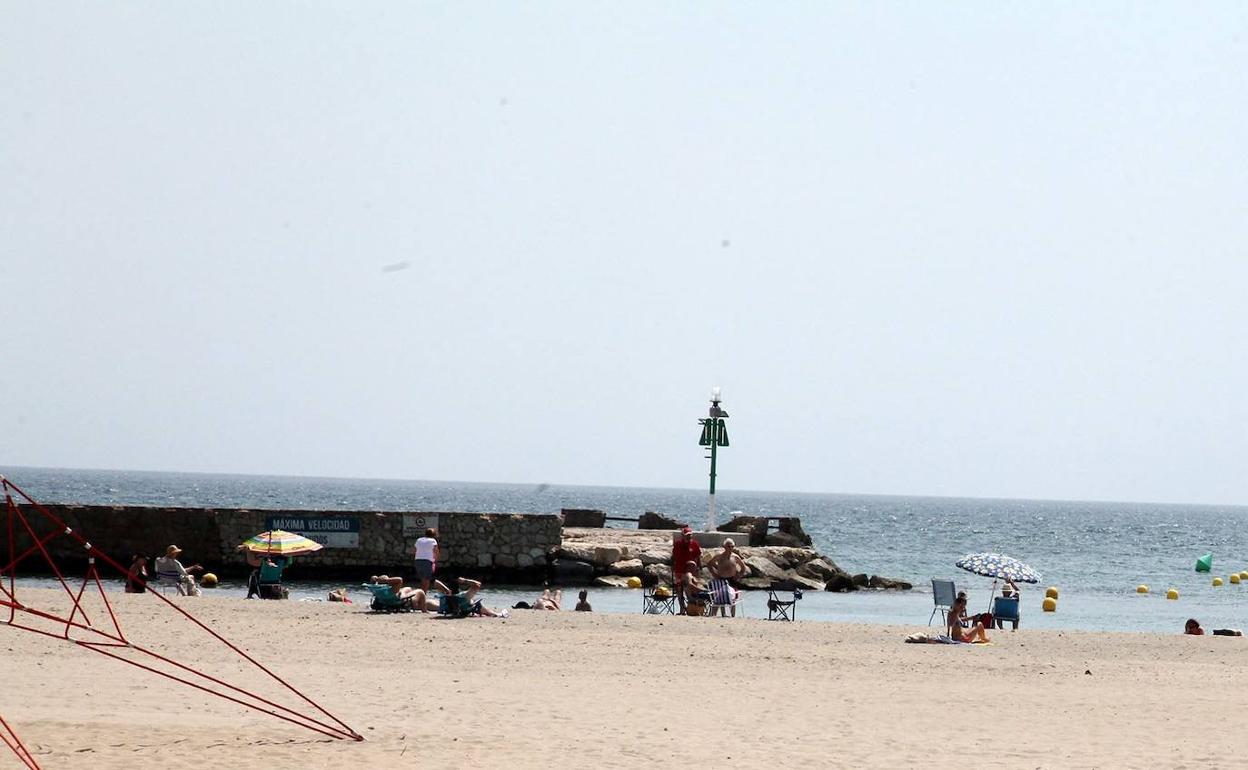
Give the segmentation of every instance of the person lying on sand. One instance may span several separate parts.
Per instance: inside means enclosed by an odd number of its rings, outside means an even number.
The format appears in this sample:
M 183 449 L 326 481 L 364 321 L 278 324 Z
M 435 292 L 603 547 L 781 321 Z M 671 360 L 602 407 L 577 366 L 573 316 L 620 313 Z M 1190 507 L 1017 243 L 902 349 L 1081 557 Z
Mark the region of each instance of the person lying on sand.
M 948 614 L 948 636 L 956 642 L 989 642 L 983 623 L 977 622 L 964 628 L 959 619 L 965 615 L 967 601 L 965 595 L 959 594 L 951 608 Z
M 553 593 L 549 589 L 545 589 L 540 597 L 536 599 L 531 608 L 535 610 L 552 610 L 557 611 L 561 609 L 562 595 L 562 589 L 556 589 Z
M 562 593 L 561 588 L 552 593 L 549 589 L 544 589 L 543 593 L 531 604 L 522 600 L 517 602 L 513 605 L 513 609 L 554 610 L 561 610 Z
M 932 644 L 960 645 L 965 644 L 984 644 L 984 642 L 967 642 L 957 641 L 946 635 L 935 635 L 918 632 L 907 636 L 904 641 L 907 643 Z
M 1205 635 L 1205 631 L 1201 626 L 1198 620 L 1193 618 L 1186 621 L 1184 635 Z M 1214 629 L 1211 635 L 1228 636 L 1243 636 L 1243 632 L 1238 629 L 1230 629 L 1225 628 L 1221 629 Z

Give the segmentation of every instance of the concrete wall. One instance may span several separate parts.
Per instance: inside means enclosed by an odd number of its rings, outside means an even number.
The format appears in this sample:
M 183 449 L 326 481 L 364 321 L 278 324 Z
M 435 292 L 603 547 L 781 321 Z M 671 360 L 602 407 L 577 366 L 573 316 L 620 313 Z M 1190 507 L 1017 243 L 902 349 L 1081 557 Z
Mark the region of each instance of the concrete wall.
M 183 548 L 183 564 L 199 563 L 219 574 L 241 574 L 247 571 L 244 559 L 235 546 L 267 528 L 273 517 L 297 521 L 317 532 L 309 534 L 315 539 L 322 535 L 330 543 L 319 552 L 297 558 L 292 578 L 364 578 L 375 572 L 411 575 L 415 540 L 436 520 L 444 573 L 479 576 L 494 581 L 540 582 L 560 545 L 563 520 L 556 514 L 482 514 L 458 512 L 382 512 L 164 508 L 136 506 L 88 506 L 44 505 L 46 509 L 118 562 L 128 565 L 131 554 L 162 555 L 170 543 Z M 69 538 L 59 535 L 47 546 L 54 556 L 72 563 L 83 563 L 85 550 Z M 37 536 L 53 532 L 57 528 L 30 506 L 21 506 Z M 37 553 L 19 565 L 18 574 L 49 571 Z M 15 541 L 18 554 L 34 541 L 18 523 Z M 9 550 L 7 526 L 0 526 L 0 560 L 7 563 Z

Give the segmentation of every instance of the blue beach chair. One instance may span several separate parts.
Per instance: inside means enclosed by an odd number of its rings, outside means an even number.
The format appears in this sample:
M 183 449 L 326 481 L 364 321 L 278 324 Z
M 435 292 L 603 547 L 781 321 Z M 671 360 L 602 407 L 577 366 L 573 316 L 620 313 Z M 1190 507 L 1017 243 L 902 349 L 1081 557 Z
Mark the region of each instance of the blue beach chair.
M 439 615 L 452 618 L 463 618 L 475 614 L 480 614 L 481 601 L 470 601 L 465 594 L 457 594 L 451 595 L 441 594 L 437 611 Z
M 992 613 L 995 626 L 999 629 L 1004 629 L 1003 621 L 1012 621 L 1014 631 L 1018 629 L 1020 618 L 1019 600 L 1017 596 L 1011 597 L 998 596 L 994 599 Z
M 413 603 L 413 597 L 400 598 L 389 584 L 383 584 L 366 583 L 362 585 L 374 595 L 369 609 L 376 612 L 410 612 L 415 610 Z
M 282 573 L 288 562 L 287 558 L 282 556 L 263 557 L 259 568 L 257 582 L 258 592 L 261 599 L 285 599 L 286 593 L 282 584 Z

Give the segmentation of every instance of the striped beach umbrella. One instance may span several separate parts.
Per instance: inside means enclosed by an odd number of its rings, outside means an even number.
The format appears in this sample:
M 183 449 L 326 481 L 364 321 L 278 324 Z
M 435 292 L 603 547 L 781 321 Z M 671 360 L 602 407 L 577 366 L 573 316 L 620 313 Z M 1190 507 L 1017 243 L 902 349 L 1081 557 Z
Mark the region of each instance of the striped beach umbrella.
M 1008 579 L 1015 582 L 1038 583 L 1041 579 L 1041 574 L 1028 565 L 1014 558 L 998 553 L 976 553 L 964 556 L 955 563 L 956 567 L 981 576 L 999 579 Z
M 290 556 L 318 551 L 324 546 L 303 536 L 283 530 L 273 530 L 260 533 L 247 540 L 241 545 L 246 549 L 254 552 Z

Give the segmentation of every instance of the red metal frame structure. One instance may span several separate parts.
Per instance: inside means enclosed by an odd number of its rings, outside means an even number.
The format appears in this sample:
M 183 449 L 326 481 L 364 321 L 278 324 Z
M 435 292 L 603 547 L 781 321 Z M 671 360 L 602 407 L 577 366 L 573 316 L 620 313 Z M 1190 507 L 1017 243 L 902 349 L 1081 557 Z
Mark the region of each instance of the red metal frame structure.
M 335 739 L 363 740 L 362 736 L 293 686 L 158 591 L 150 590 L 146 594 L 161 602 L 212 637 L 312 708 L 312 714 L 302 713 L 127 640 L 101 582 L 97 560 L 124 576 L 129 571 L 89 542 L 6 478 L 0 476 L 0 485 L 4 492 L 8 551 L 7 562 L 0 566 L 0 613 L 7 607 L 8 619 L 0 617 L 0 624 L 64 641 Z M 29 606 L 18 599 L 15 575 L 19 563 L 37 554 L 41 555 L 70 599 L 72 610 L 66 615 Z M 75 591 L 50 554 L 47 545 L 62 536 L 82 547 L 88 563 L 86 573 Z M 38 764 L 3 717 L 0 717 L 0 738 L 31 770 L 38 770 Z M 93 624 L 82 602 L 89 585 L 97 593 L 108 613 L 107 623 Z M 17 533 L 27 533 L 33 544 L 17 554 Z M 33 508 L 29 517 L 14 501 L 14 493 Z M 43 620 L 48 628 L 37 628 L 26 623 L 27 618 Z M 31 521 L 44 524 L 44 528 L 33 526 Z

